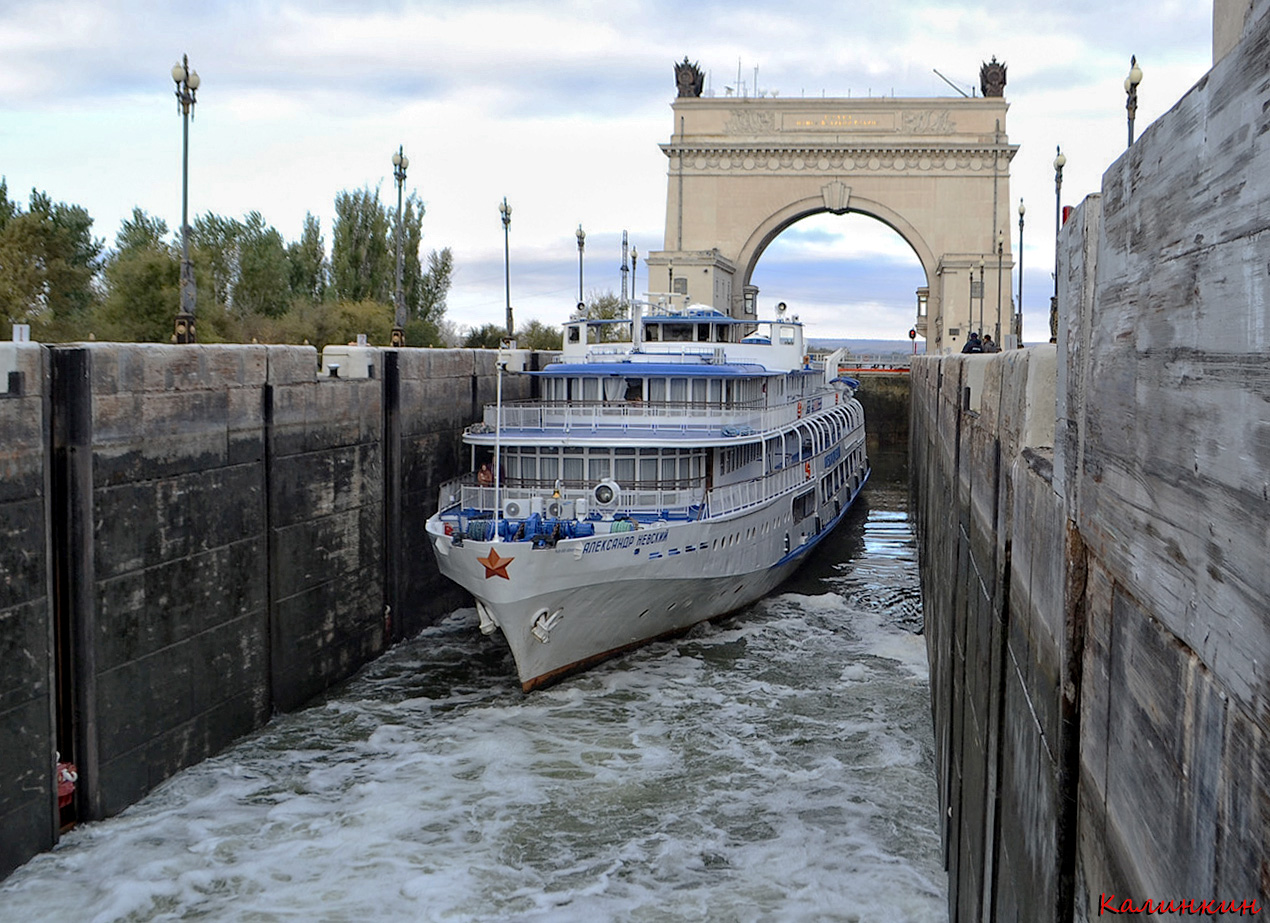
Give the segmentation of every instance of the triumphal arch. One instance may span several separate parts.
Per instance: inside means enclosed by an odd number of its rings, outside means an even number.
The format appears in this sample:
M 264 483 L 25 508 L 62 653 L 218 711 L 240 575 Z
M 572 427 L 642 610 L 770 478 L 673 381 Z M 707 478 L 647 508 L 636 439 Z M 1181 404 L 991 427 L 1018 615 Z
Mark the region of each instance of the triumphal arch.
M 674 103 L 674 133 L 662 148 L 669 159 L 665 249 L 649 254 L 650 288 L 676 291 L 740 317 L 756 316 L 758 291 L 749 281 L 765 248 L 785 229 L 802 218 L 822 212 L 867 214 L 895 229 L 912 248 L 925 270 L 927 284 L 915 293 L 915 327 L 930 352 L 960 351 L 973 326 L 1008 344 L 1018 322 L 1011 293 L 1009 164 L 1017 148 L 1006 136 L 1005 67 L 994 60 L 981 70 L 982 97 L 916 98 L 710 98 L 701 96 L 700 72 L 686 60 L 676 68 L 680 95 Z

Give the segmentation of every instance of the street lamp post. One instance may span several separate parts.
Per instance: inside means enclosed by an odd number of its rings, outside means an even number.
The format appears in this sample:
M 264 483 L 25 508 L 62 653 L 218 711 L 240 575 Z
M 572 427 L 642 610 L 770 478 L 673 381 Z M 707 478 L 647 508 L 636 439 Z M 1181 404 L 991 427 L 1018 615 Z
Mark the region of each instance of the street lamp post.
M 399 146 L 399 151 L 392 156 L 393 172 L 398 191 L 398 199 L 396 233 L 395 314 L 394 326 L 391 333 L 391 346 L 396 347 L 404 347 L 405 343 L 404 327 L 406 314 L 403 286 L 403 226 L 402 198 L 406 172 L 410 162 L 404 154 L 404 148 Z
M 979 296 L 979 316 L 978 331 L 981 341 L 983 334 L 983 325 L 984 303 L 985 293 L 984 289 L 985 269 L 985 259 L 981 257 L 979 261 L 979 284 L 978 288 Z
M 997 243 L 996 247 L 998 260 L 997 310 L 994 328 L 994 342 L 999 349 L 1000 345 L 1000 324 L 1002 309 L 1003 256 L 1004 230 L 999 228 L 997 232 Z
M 1022 347 L 1023 303 L 1023 238 L 1025 207 L 1022 197 L 1018 206 L 1019 222 L 1018 277 L 1018 288 L 1017 311 L 1015 322 L 1015 333 L 1018 346 Z
M 1134 141 L 1134 123 L 1137 105 L 1137 88 L 1143 77 L 1142 69 L 1136 64 L 1136 55 L 1131 57 L 1131 69 L 1124 82 L 1124 86 L 1127 96 L 1126 106 L 1128 117 L 1128 146 L 1132 145 Z
M 1058 239 L 1061 229 L 1061 195 L 1062 171 L 1067 160 L 1060 147 L 1056 147 L 1057 155 L 1053 162 L 1055 170 L 1056 204 L 1056 220 L 1055 243 L 1054 293 L 1051 299 L 1049 323 L 1050 327 L 1050 343 L 1057 343 L 1058 319 L 1058 285 L 1059 265 Z
M 514 329 L 512 309 L 510 303 L 510 274 L 509 251 L 509 228 L 511 219 L 512 210 L 505 196 L 499 208 L 505 232 L 505 270 L 506 292 L 506 322 L 507 336 L 510 338 L 514 336 Z
M 200 81 L 199 74 L 188 67 L 188 55 L 183 55 L 182 62 L 172 66 L 171 75 L 176 85 L 175 94 L 183 117 L 182 205 L 182 220 L 181 235 L 182 257 L 180 276 L 180 308 L 175 320 L 174 341 L 183 344 L 196 342 L 195 319 L 196 293 L 195 282 L 189 248 L 188 197 L 188 175 L 189 125 Z
M 628 274 L 629 270 L 628 261 L 629 252 L 628 247 L 628 232 L 624 230 L 622 236 L 620 271 L 622 280 L 621 287 L 621 303 L 624 308 L 627 303 L 627 294 Z
M 583 287 L 583 257 L 585 238 L 585 233 L 580 223 L 576 233 L 579 257 L 579 289 L 578 304 L 584 304 Z
M 632 304 L 636 299 L 636 285 L 638 258 L 638 251 L 636 246 L 632 245 L 631 252 L 631 298 Z

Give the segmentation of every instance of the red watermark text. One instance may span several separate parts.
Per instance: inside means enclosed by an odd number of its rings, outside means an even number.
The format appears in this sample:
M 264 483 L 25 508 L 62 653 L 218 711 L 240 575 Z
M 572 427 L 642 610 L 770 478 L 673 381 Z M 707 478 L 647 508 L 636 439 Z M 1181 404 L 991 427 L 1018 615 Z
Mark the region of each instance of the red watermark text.
M 1183 900 L 1145 900 L 1138 904 L 1128 897 L 1118 901 L 1114 894 L 1102 894 L 1099 909 L 1099 915 L 1138 914 L 1178 914 L 1212 916 L 1226 915 L 1241 916 L 1259 915 L 1260 909 L 1255 900 L 1229 901 L 1187 899 Z

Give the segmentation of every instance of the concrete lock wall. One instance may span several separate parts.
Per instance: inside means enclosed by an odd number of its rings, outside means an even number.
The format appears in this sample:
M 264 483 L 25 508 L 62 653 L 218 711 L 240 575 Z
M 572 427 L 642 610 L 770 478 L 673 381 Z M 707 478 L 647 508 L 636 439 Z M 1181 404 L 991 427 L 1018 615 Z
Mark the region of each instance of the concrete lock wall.
M 312 347 L 92 345 L 58 347 L 2 344 L 0 363 L 10 390 L 0 395 L 2 581 L 0 585 L 0 746 L 6 755 L 0 775 L 0 875 L 55 842 L 60 822 L 52 774 L 55 752 L 76 763 L 80 774 L 72 818 L 83 820 L 113 815 L 169 776 L 350 675 L 394 641 L 426 625 L 463 597 L 442 585 L 421 530 L 442 481 L 461 470 L 459 433 L 495 395 L 495 354 L 469 350 L 375 350 L 372 379 L 319 378 Z M 504 399 L 528 397 L 529 381 L 507 375 Z
M 1264 909 L 1270 897 L 1270 486 L 1270 330 L 1267 324 L 1270 226 L 1270 4 L 1261 2 L 1238 45 L 1107 172 L 1101 194 L 1087 199 L 1062 231 L 1059 345 L 991 356 L 915 360 L 912 461 L 952 919 L 1084 920 L 1129 901 L 1253 902 Z
M 6 435 L 0 442 L 0 766 L 5 767 L 0 785 L 0 876 L 24 860 L 36 849 L 52 845 L 58 828 L 53 767 L 56 759 L 54 642 L 50 589 L 52 567 L 49 546 L 49 494 L 45 447 L 49 436 L 47 352 L 32 344 L 0 344 L 0 432 Z

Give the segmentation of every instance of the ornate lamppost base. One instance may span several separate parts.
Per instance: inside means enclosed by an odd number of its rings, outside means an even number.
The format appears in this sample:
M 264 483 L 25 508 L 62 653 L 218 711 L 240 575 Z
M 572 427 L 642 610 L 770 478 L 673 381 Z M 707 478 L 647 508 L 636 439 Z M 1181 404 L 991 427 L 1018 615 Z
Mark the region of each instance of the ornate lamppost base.
M 196 343 L 195 319 L 193 315 L 185 312 L 176 314 L 173 341 L 178 344 L 192 344 Z

